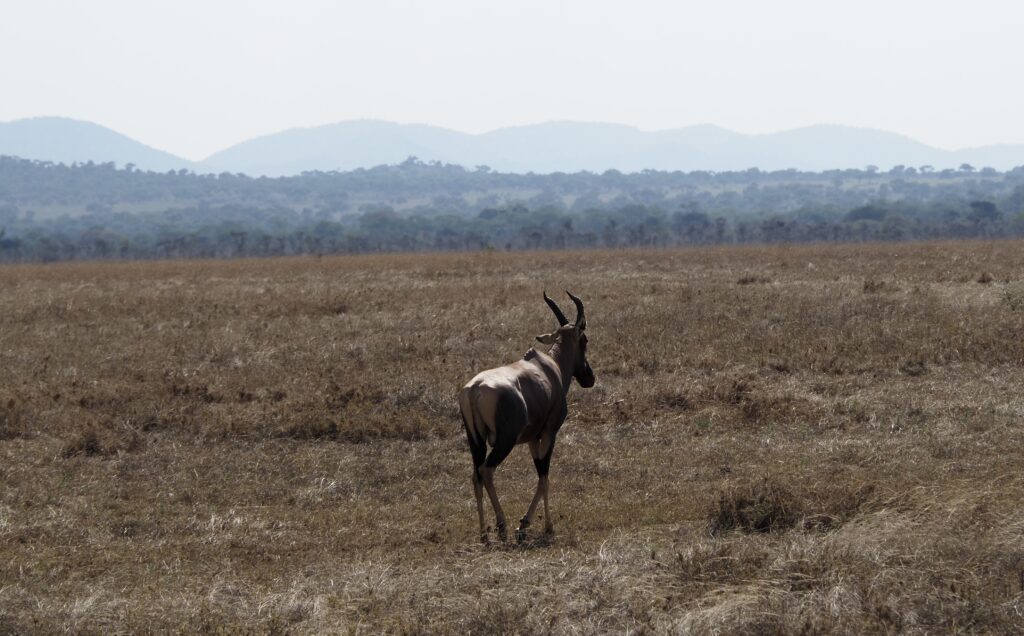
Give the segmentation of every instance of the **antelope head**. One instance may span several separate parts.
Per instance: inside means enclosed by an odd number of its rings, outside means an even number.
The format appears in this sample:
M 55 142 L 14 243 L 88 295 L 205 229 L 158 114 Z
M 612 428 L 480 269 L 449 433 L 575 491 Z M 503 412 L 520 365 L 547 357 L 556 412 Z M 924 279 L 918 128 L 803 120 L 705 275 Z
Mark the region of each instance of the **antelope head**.
M 595 376 L 586 357 L 587 344 L 585 311 L 582 301 L 573 294 L 566 292 L 575 305 L 577 312 L 575 321 L 570 323 L 556 303 L 544 293 L 544 299 L 554 314 L 559 323 L 559 328 L 552 333 L 537 336 L 538 341 L 557 350 L 556 357 L 565 362 L 571 370 L 572 375 L 583 388 L 591 388 L 595 382 Z

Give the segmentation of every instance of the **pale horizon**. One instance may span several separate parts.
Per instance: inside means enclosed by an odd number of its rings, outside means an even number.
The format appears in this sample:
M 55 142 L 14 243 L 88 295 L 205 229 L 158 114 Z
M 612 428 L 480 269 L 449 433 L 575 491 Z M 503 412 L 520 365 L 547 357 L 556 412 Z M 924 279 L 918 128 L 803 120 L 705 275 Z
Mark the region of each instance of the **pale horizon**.
M 500 128 L 556 121 L 614 123 L 651 131 L 710 124 L 744 134 L 766 134 L 820 124 L 887 130 L 945 151 L 1024 142 L 1024 92 L 1015 81 L 1022 65 L 1011 49 L 1024 9 L 988 0 L 970 5 L 910 1 L 895 7 L 874 0 L 852 7 L 822 7 L 821 3 L 790 0 L 769 7 L 747 1 L 688 8 L 643 1 L 624 9 L 613 3 L 575 2 L 487 6 L 459 0 L 426 5 L 401 0 L 349 7 L 321 1 L 295 2 L 280 10 L 271 3 L 220 2 L 213 6 L 189 0 L 154 8 L 120 0 L 81 5 L 65 0 L 48 0 L 6 9 L 0 28 L 0 56 L 16 62 L 0 66 L 0 121 L 52 116 L 89 121 L 194 162 L 245 140 L 286 130 L 363 119 L 430 125 L 476 134 Z

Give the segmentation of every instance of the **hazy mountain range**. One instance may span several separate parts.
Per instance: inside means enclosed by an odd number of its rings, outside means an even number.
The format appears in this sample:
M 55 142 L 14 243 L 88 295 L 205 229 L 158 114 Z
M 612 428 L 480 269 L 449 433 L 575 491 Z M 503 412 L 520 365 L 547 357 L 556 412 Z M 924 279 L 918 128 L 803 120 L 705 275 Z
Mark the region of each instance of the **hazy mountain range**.
M 119 165 L 134 164 L 141 169 L 160 171 L 185 168 L 199 172 L 207 170 L 198 164 L 178 157 L 170 153 L 155 149 L 105 127 L 89 122 L 57 117 L 42 117 L 15 121 L 7 123 L 0 122 L 0 155 L 5 155 L 67 164 L 86 161 L 104 162 L 113 161 Z
M 619 170 L 627 173 L 643 170 L 743 170 L 754 166 L 764 170 L 793 169 L 818 171 L 826 169 L 930 165 L 937 169 L 956 168 L 962 164 L 1006 170 L 1024 164 L 1024 145 L 998 145 L 952 151 L 935 148 L 898 134 L 878 130 L 829 125 L 818 125 L 770 134 L 741 134 L 710 125 L 649 132 L 618 124 L 555 122 L 505 128 L 482 134 L 470 134 L 434 126 L 362 120 L 285 131 L 241 142 L 196 163 L 148 146 L 100 125 L 65 118 L 43 117 L 0 123 L 0 154 L 63 163 L 94 161 L 136 165 L 139 169 L 160 171 L 186 169 L 199 173 L 239 172 L 251 175 L 284 176 L 311 170 L 346 170 L 400 162 L 411 156 L 472 167 L 483 165 L 505 172 L 561 172 Z

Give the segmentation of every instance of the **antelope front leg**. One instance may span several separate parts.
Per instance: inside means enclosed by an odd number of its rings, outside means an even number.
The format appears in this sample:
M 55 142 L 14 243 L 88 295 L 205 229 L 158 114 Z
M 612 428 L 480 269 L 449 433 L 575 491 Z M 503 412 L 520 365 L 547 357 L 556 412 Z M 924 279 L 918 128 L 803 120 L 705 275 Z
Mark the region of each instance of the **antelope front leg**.
M 544 510 L 545 534 L 551 535 L 554 531 L 553 524 L 553 519 L 550 513 L 548 503 L 549 483 L 548 476 L 550 465 L 555 443 L 555 435 L 552 434 L 545 453 L 542 458 L 534 460 L 537 471 L 540 478 L 538 486 L 543 498 Z M 544 451 L 543 446 L 540 450 Z
M 553 452 L 554 440 L 553 435 L 546 435 L 540 440 L 530 442 L 530 449 L 538 476 L 537 486 L 535 494 L 526 514 L 522 519 L 516 534 L 517 542 L 522 542 L 526 536 L 526 530 L 533 521 L 536 508 L 541 499 L 544 499 L 545 532 L 549 534 L 553 531 L 553 528 L 548 509 L 547 497 L 548 491 L 548 475 L 551 456 Z
M 517 542 L 521 543 L 526 537 L 526 530 L 532 523 L 536 508 L 542 497 L 546 495 L 547 487 L 547 477 L 543 476 L 538 479 L 536 491 L 531 503 L 524 517 L 520 520 L 520 525 L 516 533 Z
M 545 521 L 545 534 L 550 535 L 554 533 L 553 521 L 549 511 L 548 500 L 548 481 L 546 476 L 544 480 L 543 491 L 544 517 Z

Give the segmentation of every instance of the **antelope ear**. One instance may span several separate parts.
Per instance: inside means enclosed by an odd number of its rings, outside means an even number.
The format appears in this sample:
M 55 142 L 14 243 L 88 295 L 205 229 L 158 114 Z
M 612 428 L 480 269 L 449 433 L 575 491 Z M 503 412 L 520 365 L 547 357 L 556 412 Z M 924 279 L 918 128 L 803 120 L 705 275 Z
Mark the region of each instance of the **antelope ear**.
M 541 343 L 546 345 L 550 345 L 554 344 L 557 338 L 557 332 L 549 334 L 545 334 L 536 336 L 537 341 Z

